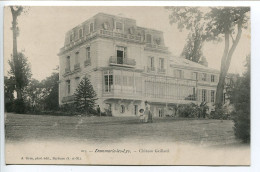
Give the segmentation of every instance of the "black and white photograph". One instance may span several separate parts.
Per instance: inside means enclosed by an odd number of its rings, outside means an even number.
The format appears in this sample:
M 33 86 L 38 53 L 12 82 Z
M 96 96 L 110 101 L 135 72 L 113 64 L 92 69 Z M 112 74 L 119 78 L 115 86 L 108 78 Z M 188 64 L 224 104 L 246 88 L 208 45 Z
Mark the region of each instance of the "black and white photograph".
M 251 127 L 250 94 L 251 84 L 250 80 L 251 44 L 251 6 L 51 6 L 26 6 L 6 5 L 4 9 L 4 110 L 5 164 L 50 164 L 91 165 L 196 165 L 219 166 L 251 166 Z

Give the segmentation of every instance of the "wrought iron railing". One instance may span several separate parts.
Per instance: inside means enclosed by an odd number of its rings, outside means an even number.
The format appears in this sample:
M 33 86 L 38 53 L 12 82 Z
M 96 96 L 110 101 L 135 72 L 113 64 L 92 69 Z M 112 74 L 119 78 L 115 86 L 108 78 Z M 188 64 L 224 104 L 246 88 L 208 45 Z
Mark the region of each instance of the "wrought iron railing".
M 121 59 L 115 56 L 111 56 L 109 60 L 110 65 L 111 64 L 124 65 L 131 66 L 135 66 L 136 64 L 136 63 L 135 59 L 127 58 L 123 58 Z

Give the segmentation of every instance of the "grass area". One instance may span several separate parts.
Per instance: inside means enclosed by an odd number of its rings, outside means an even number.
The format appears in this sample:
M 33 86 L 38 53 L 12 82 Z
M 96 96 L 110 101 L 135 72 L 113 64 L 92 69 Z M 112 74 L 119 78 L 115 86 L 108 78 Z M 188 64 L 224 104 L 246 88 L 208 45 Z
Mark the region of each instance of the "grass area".
M 95 143 L 102 142 L 112 143 L 133 141 L 141 144 L 147 142 L 180 142 L 211 145 L 236 144 L 241 141 L 236 140 L 233 131 L 233 122 L 229 120 L 220 121 L 222 120 L 175 119 L 170 117 L 160 118 L 155 118 L 153 123 L 139 123 L 139 119 L 136 117 L 96 117 L 62 116 L 34 115 L 26 115 L 7 113 L 5 121 L 5 133 L 7 142 L 34 140 L 44 141 L 55 140 L 86 141 Z

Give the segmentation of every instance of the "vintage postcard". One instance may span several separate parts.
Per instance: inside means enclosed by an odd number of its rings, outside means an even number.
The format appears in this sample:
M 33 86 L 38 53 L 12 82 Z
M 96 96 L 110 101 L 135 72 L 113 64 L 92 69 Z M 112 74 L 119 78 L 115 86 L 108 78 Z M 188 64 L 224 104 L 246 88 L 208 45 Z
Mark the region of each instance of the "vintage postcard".
M 250 6 L 230 7 L 148 6 L 4 6 L 4 69 L 5 109 L 5 164 L 12 164 L 126 165 L 250 165 L 250 53 L 251 37 Z

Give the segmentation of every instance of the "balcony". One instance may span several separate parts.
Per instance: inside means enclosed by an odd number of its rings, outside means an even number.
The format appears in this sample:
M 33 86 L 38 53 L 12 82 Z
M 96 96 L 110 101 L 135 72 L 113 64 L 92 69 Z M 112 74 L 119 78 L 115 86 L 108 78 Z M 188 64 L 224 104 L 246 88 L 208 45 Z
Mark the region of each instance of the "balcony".
M 166 72 L 167 71 L 163 68 L 158 68 L 158 73 L 161 74 L 165 74 Z
M 65 74 L 66 74 L 71 72 L 70 68 L 65 68 Z
M 84 61 L 85 68 L 87 66 L 89 66 L 91 65 L 91 59 L 88 59 Z
M 136 61 L 134 59 L 128 58 L 121 58 L 121 59 L 115 56 L 111 56 L 109 60 L 109 64 L 115 66 L 120 66 L 129 67 L 131 68 L 135 66 L 136 65 Z
M 108 37 L 112 37 L 117 38 L 126 39 L 139 42 L 142 40 L 141 37 L 142 36 L 131 34 L 127 34 L 116 32 L 105 30 L 99 30 L 98 34 L 102 36 Z
M 74 65 L 74 71 L 76 71 L 80 69 L 80 64 L 78 63 Z
M 168 51 L 168 48 L 167 47 L 155 44 L 151 44 L 150 43 L 146 44 L 146 47 L 145 48 L 158 50 L 163 51 Z
M 147 72 L 150 73 L 151 72 L 155 72 L 155 67 L 147 67 Z

